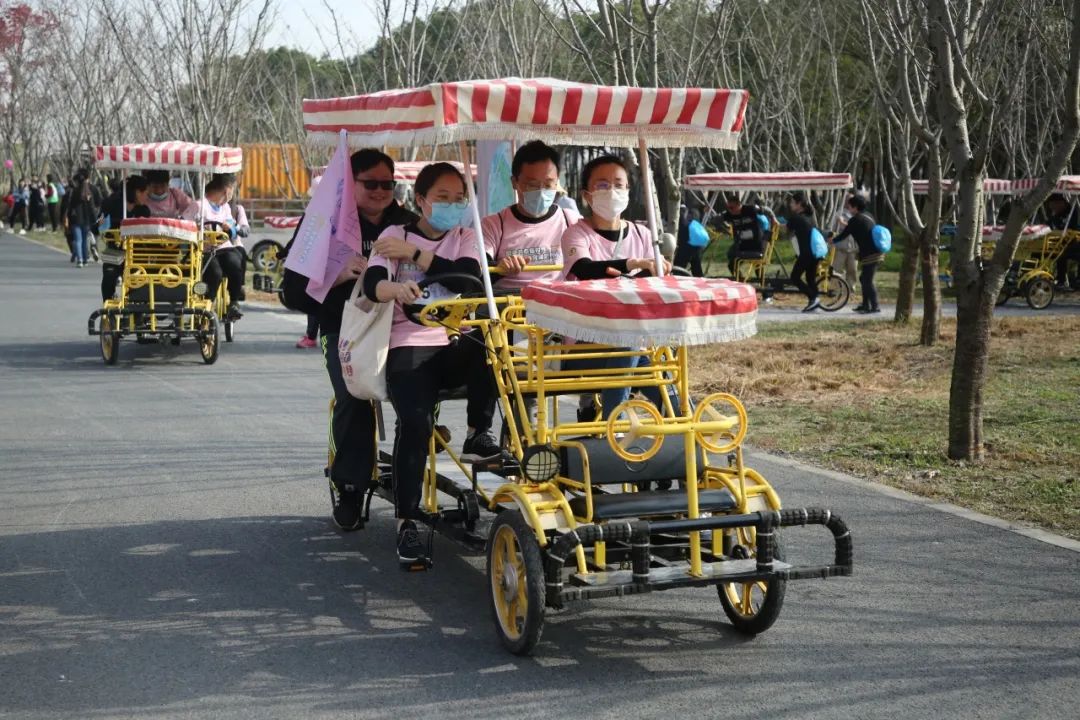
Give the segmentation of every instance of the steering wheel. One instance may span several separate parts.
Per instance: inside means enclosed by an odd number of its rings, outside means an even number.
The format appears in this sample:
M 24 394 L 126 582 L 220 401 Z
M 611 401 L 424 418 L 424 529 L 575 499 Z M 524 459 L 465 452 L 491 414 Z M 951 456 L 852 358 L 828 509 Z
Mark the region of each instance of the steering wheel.
M 475 297 L 484 293 L 484 286 L 480 279 L 472 275 L 464 273 L 445 273 L 427 277 L 417 284 L 422 293 L 421 297 L 411 303 L 402 305 L 402 309 L 406 317 L 413 323 L 423 325 L 420 315 L 429 304 L 438 301 L 456 299 L 463 297 Z M 440 284 L 443 280 L 455 280 L 468 282 L 477 288 L 477 293 L 453 293 Z M 441 321 L 446 319 L 450 314 L 450 309 L 444 308 L 435 313 L 431 313 L 427 315 Z M 437 289 L 432 288 L 437 285 Z
M 693 277 L 692 273 L 688 269 L 678 266 L 672 265 L 668 274 L 678 276 Z

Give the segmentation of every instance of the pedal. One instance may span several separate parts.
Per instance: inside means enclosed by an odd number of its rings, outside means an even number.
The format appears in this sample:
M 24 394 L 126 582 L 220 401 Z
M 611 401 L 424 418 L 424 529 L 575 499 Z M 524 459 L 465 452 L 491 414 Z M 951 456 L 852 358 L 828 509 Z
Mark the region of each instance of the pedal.
M 433 567 L 432 559 L 423 557 L 409 563 L 401 562 L 399 559 L 399 566 L 402 571 L 409 572 L 425 572 Z

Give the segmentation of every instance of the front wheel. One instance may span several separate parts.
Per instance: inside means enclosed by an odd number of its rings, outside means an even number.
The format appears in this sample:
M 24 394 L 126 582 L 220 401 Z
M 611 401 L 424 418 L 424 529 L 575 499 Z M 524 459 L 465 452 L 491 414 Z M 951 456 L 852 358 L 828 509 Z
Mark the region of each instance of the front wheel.
M 234 338 L 234 328 L 235 322 L 231 320 L 227 320 L 224 324 L 224 333 L 225 341 L 229 343 L 233 342 Z
M 829 312 L 833 312 L 845 307 L 850 298 L 851 290 L 846 280 L 838 275 L 831 275 L 826 277 L 822 277 L 817 280 L 818 297 L 822 309 Z
M 756 635 L 769 629 L 776 621 L 782 607 L 786 589 L 786 581 L 781 579 L 745 583 L 728 583 L 717 586 L 720 601 L 725 613 L 737 631 L 747 635 Z M 753 528 L 741 528 L 724 537 L 725 554 L 737 558 L 753 558 L 753 549 L 756 545 L 756 534 Z M 774 530 L 776 544 L 774 555 L 775 560 L 782 560 L 784 555 L 779 531 Z
M 1052 303 L 1054 296 L 1054 285 L 1052 281 L 1045 277 L 1040 276 L 1031 280 L 1026 284 L 1025 293 L 1025 298 L 1028 304 L 1032 309 L 1039 310 L 1045 309 Z
M 545 610 L 545 585 L 542 554 L 536 535 L 522 514 L 516 510 L 504 510 L 498 514 L 491 528 L 487 545 L 487 573 L 489 581 L 491 606 L 497 633 L 504 646 L 515 655 L 529 655 L 539 641 L 544 626 Z
M 218 357 L 218 325 L 216 317 L 203 318 L 201 332 L 198 340 L 199 342 L 200 352 L 205 364 L 209 365 L 215 363 Z
M 116 364 L 119 356 L 120 333 L 113 328 L 113 320 L 107 315 L 101 316 L 100 331 L 100 345 L 102 357 L 105 365 L 111 366 Z

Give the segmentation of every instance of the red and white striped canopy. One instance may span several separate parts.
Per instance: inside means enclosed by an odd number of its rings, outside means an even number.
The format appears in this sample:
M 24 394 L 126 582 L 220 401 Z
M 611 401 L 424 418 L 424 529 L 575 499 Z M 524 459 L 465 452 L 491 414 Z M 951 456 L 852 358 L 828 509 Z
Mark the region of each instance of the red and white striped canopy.
M 301 216 L 267 216 L 263 218 L 264 226 L 269 228 L 286 230 L 295 228 L 300 224 Z
M 395 161 L 394 179 L 398 182 L 412 184 L 414 184 L 418 174 L 424 167 L 435 162 L 444 162 L 442 161 Z M 453 165 L 458 171 L 464 173 L 464 165 L 456 161 L 446 161 Z M 476 167 L 471 165 L 473 177 L 476 178 Z
M 983 184 L 983 192 L 987 194 L 998 195 L 1012 195 L 1016 190 L 1015 185 L 1013 181 L 1003 179 L 985 178 Z M 929 180 L 912 180 L 914 194 L 919 195 L 923 195 L 928 194 L 929 188 Z M 950 179 L 944 179 L 942 185 L 942 189 L 944 193 L 952 193 L 954 190 L 954 180 Z
M 684 178 L 684 186 L 689 189 L 730 192 L 749 191 L 841 190 L 852 187 L 852 175 L 845 173 L 796 172 L 780 172 L 776 173 L 713 173 L 689 175 Z
M 222 147 L 175 141 L 155 143 L 95 146 L 95 163 L 97 167 L 105 169 L 150 170 L 186 170 L 213 173 L 236 173 L 242 169 L 242 149 L 237 147 Z
M 350 144 L 357 147 L 387 145 L 399 147 L 473 140 L 541 140 L 555 144 L 582 144 L 635 147 L 642 138 L 657 146 L 699 146 L 732 149 L 737 144 L 749 95 L 745 90 L 691 88 L 643 88 L 588 85 L 547 78 L 535 79 L 505 79 L 439 83 L 413 89 L 390 90 L 366 95 L 328 99 L 305 99 L 303 103 L 304 123 L 310 140 L 327 144 L 336 143 L 338 131 L 348 130 Z
M 1054 192 L 1063 193 L 1080 193 L 1080 176 L 1071 175 L 1061 176 L 1054 188 Z M 1015 192 L 1027 192 L 1034 188 L 1038 183 L 1040 179 L 1032 178 L 1014 180 L 1012 184 Z

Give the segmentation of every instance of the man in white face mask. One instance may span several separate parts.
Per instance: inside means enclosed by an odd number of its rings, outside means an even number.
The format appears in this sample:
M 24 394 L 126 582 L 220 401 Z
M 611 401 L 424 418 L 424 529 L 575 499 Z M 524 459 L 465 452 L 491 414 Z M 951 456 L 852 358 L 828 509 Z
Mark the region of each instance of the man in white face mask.
M 562 264 L 560 240 L 565 230 L 580 219 L 580 214 L 559 207 L 555 202 L 559 185 L 560 157 L 557 151 L 538 140 L 521 145 L 513 157 L 510 177 L 517 197 L 517 203 L 483 219 L 482 226 L 489 264 L 497 266 L 496 288 L 507 290 L 519 289 L 536 279 L 557 279 L 559 271 L 529 272 L 526 268 L 533 266 Z

